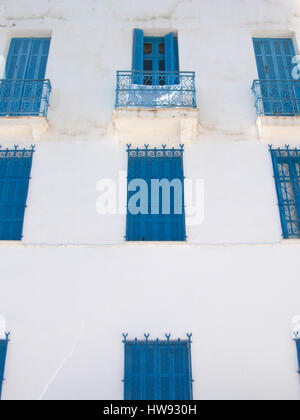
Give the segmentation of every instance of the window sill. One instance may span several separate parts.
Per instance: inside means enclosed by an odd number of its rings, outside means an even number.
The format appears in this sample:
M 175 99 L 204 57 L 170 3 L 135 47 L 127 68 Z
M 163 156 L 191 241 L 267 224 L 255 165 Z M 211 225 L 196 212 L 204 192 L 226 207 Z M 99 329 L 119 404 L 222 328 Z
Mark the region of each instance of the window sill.
M 144 144 L 158 145 L 165 144 L 173 146 L 180 144 L 191 144 L 197 136 L 199 127 L 199 109 L 191 108 L 119 108 L 113 111 L 114 124 L 119 140 L 123 144 L 132 144 L 136 146 L 144 146 Z
M 33 140 L 38 141 L 42 135 L 47 131 L 49 125 L 46 117 L 34 116 L 20 116 L 16 117 L 0 117 L 0 135 L 10 137 L 16 138 L 16 136 L 31 136 Z
M 10 245 L 14 246 L 19 245 L 24 245 L 23 241 L 22 240 L 18 241 L 10 240 L 12 241 L 8 240 L 0 240 L 0 247 L 4 246 L 5 247 L 9 246 Z
M 300 138 L 299 134 L 300 126 L 300 116 L 259 116 L 257 119 L 257 123 L 259 135 L 260 140 L 268 144 L 276 144 L 280 145 L 288 143 L 295 145 L 300 145 Z

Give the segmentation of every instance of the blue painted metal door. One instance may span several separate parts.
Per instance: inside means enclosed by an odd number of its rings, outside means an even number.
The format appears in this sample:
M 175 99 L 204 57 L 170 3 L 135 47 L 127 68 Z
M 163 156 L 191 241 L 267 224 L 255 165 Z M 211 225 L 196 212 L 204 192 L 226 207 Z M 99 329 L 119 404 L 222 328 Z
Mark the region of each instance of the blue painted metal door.
M 296 98 L 295 85 L 292 76 L 293 65 L 292 60 L 295 55 L 295 51 L 292 39 L 280 39 L 254 38 L 253 40 L 259 78 L 261 86 L 261 91 L 263 99 L 264 113 L 267 115 L 294 115 L 298 113 L 298 102 L 294 99 Z
M 1 339 L 0 342 L 0 399 L 1 401 L 2 391 L 2 386 L 4 378 L 5 369 L 5 365 L 7 352 L 8 338 L 8 334 L 6 339 Z
M 1 97 L 5 99 L 0 101 L 0 115 L 22 115 L 22 114 L 39 115 L 41 103 L 43 83 L 34 83 L 33 80 L 44 80 L 46 71 L 47 63 L 51 39 L 47 38 L 37 38 L 33 39 L 25 38 L 16 38 L 11 40 L 6 66 L 5 74 L 6 80 L 2 82 Z M 34 97 L 34 103 L 31 102 Z

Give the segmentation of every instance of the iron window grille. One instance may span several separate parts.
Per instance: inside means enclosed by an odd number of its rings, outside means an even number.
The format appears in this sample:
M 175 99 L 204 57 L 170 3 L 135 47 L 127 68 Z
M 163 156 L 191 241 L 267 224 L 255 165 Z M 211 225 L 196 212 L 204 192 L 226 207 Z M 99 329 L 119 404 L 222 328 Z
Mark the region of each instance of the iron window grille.
M 288 145 L 285 149 L 280 148 L 274 149 L 270 145 L 270 150 L 272 158 L 277 194 L 284 239 L 300 238 L 300 152 L 297 148 L 291 149 Z
M 7 351 L 8 344 L 9 340 L 9 337 L 10 333 L 6 333 L 6 338 L 4 339 L 0 339 L 0 399 L 1 401 L 2 391 L 2 385 L 4 380 L 5 366 Z
M 21 240 L 22 236 L 24 217 L 28 192 L 34 146 L 32 146 L 31 150 L 19 150 L 17 145 L 13 150 L 0 150 L 0 240 Z
M 127 204 L 127 214 L 126 241 L 186 241 L 184 193 L 183 155 L 184 147 L 182 144 L 179 149 L 167 149 L 164 144 L 161 149 L 150 149 L 147 144 L 144 149 L 133 149 L 128 144 L 128 181 Z M 131 203 L 137 193 L 138 187 L 132 188 L 133 183 L 140 182 L 144 184 L 145 188 L 142 198 L 145 204 L 143 209 L 140 201 L 140 209 L 138 212 L 133 211 Z M 159 183 L 159 187 L 154 191 L 153 185 Z
M 140 341 L 136 339 L 133 341 L 127 341 L 128 334 L 123 334 L 124 340 L 123 339 L 125 356 L 124 367 L 125 374 L 124 381 L 124 400 L 175 400 L 180 401 L 189 400 L 193 400 L 193 386 L 192 373 L 191 350 L 191 340 L 192 334 L 187 334 L 188 340 L 171 340 L 171 335 L 166 334 L 166 340 L 149 340 L 150 335 L 145 333 L 145 340 Z

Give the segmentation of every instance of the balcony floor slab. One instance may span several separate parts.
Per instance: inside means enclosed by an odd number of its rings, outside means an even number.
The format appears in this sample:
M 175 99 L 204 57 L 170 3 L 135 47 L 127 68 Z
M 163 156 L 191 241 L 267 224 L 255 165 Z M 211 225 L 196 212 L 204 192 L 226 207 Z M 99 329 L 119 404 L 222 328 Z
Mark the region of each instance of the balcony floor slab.
M 194 108 L 176 108 L 172 109 L 168 108 L 164 109 L 160 108 L 155 109 L 151 108 L 117 108 L 113 114 L 114 125 L 119 141 L 124 144 L 130 143 L 137 146 L 146 144 L 157 145 L 165 144 L 173 146 L 180 144 L 190 144 L 197 136 L 199 128 L 199 110 Z
M 36 141 L 40 139 L 41 135 L 47 131 L 48 127 L 48 121 L 46 117 L 32 116 L 24 116 L 20 117 L 0 117 L 0 136 L 14 137 L 15 138 L 21 136 L 32 136 L 32 139 Z
M 258 116 L 257 121 L 258 131 L 260 140 L 268 144 L 287 144 L 300 145 L 300 116 Z

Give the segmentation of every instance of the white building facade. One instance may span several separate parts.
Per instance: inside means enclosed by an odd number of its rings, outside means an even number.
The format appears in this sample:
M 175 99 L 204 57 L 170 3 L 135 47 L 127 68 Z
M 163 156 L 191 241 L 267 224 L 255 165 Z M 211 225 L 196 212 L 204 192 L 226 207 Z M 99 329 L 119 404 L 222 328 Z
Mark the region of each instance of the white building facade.
M 136 338 L 141 343 L 158 339 L 162 346 L 180 339 L 188 353 L 187 383 L 190 397 L 196 400 L 237 399 L 300 399 L 300 384 L 296 330 L 300 315 L 300 226 L 300 155 L 297 150 L 300 143 L 300 2 L 296 0 L 211 0 L 154 0 L 150 2 L 133 0 L 30 0 L 2 0 L 0 7 L 0 54 L 2 58 L 0 97 L 0 131 L 2 160 L 32 159 L 22 174 L 0 170 L 2 202 L 0 257 L 0 337 L 5 380 L 2 385 L 2 399 L 95 399 L 122 400 L 127 385 L 124 346 Z M 141 234 L 146 219 L 127 219 L 127 181 L 130 159 L 146 159 L 149 150 L 153 159 L 181 158 L 180 178 L 185 177 L 185 213 L 169 225 L 161 236 L 153 234 L 154 218 L 150 222 L 150 233 Z M 25 216 L 7 214 L 22 207 L 18 200 L 9 206 L 11 186 L 19 175 L 24 183 L 19 193 L 25 197 L 28 183 Z M 130 222 L 140 226 L 131 237 Z M 137 169 L 134 175 L 147 176 Z

